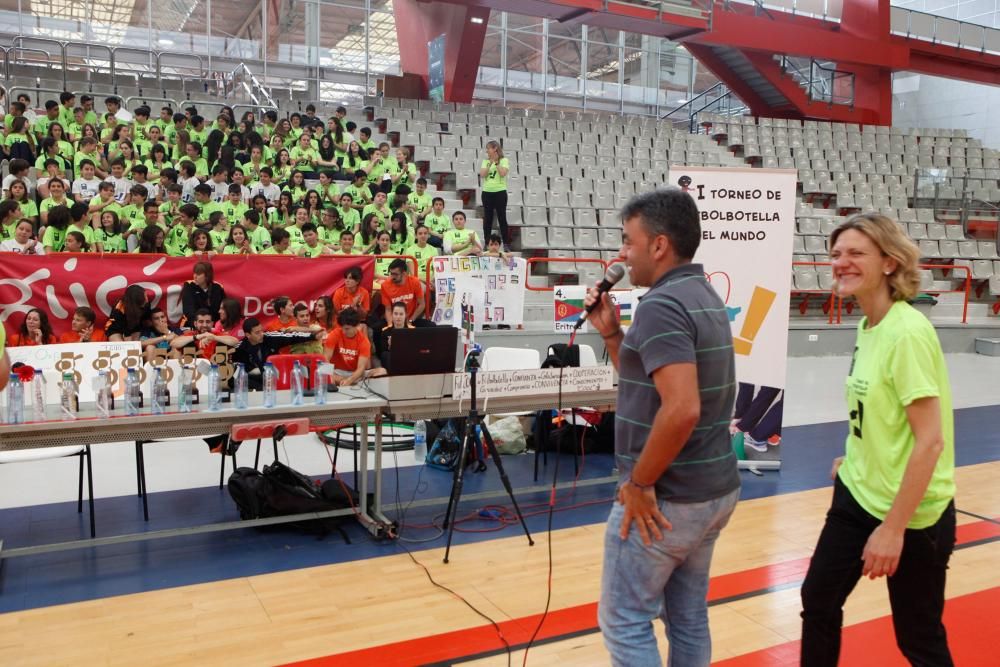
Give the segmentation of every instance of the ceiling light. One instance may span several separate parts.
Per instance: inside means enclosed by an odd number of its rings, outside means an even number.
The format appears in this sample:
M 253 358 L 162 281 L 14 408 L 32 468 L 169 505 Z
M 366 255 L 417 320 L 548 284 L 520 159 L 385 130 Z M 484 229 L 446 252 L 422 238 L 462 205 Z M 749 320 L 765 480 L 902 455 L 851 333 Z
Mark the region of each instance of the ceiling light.
M 482 24 L 484 23 L 484 19 L 480 17 L 472 17 L 471 19 L 470 17 L 470 22 L 476 24 Z

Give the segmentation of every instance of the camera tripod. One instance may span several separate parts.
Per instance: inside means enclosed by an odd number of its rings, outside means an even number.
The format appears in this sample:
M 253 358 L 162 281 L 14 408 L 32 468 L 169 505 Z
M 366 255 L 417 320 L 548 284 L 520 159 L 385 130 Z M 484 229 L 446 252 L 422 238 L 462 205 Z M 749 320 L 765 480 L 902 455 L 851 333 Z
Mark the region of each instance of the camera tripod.
M 463 486 L 467 454 L 475 443 L 477 427 L 479 428 L 488 451 L 493 460 L 503 485 L 509 497 L 531 547 L 534 543 L 517 502 L 510 483 L 491 435 L 478 410 L 477 403 L 477 375 L 479 368 L 478 356 L 479 352 L 478 346 L 469 353 L 470 391 L 471 405 L 466 421 L 466 425 L 458 460 L 454 473 L 453 483 L 443 525 L 448 531 L 446 549 L 443 562 L 448 563 L 456 516 Z M 477 471 L 485 471 L 485 464 L 480 460 Z

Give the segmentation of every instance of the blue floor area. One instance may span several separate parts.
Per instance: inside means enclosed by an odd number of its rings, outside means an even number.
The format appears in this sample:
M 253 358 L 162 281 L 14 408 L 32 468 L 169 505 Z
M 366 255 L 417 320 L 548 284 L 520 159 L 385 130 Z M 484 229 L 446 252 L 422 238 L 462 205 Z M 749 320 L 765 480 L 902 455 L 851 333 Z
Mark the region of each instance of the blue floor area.
M 0 573 L 0 613 L 25 609 L 401 553 L 398 543 L 374 540 L 354 521 L 343 524 L 352 542 L 346 545 L 336 532 L 322 538 L 288 529 L 247 529 L 22 557 L 3 561 Z M 97 533 L 104 536 L 236 520 L 239 515 L 227 492 L 214 487 L 151 494 L 149 523 L 143 521 L 141 500 L 134 495 L 96 501 Z M 784 428 L 782 470 L 758 477 L 743 471 L 742 500 L 828 486 L 831 459 L 842 452 L 846 422 Z M 0 535 L 6 548 L 81 539 L 89 535 L 88 513 L 77 514 L 75 503 L 61 503 L 0 511 Z M 956 465 L 971 465 L 1000 459 L 1000 406 L 956 410 Z M 604 522 L 614 487 L 604 484 L 559 492 L 553 529 Z M 399 470 L 399 499 L 404 506 L 416 494 L 417 499 L 447 498 L 452 480 L 450 473 L 426 468 L 405 467 Z M 518 524 L 498 527 L 496 522 L 475 519 L 458 524 L 454 545 L 522 535 Z M 439 531 L 425 527 L 445 510 L 443 505 L 412 509 L 406 514 L 404 536 L 416 541 L 434 537 Z M 516 494 L 532 533 L 543 533 L 547 526 L 547 493 Z M 504 457 L 504 463 L 514 487 L 536 486 L 532 479 L 533 456 Z M 483 474 L 467 474 L 464 495 L 503 488 L 493 466 Z M 614 461 L 610 455 L 587 455 L 580 478 L 591 479 L 611 475 Z M 396 517 L 396 471 L 389 467 L 384 476 L 384 502 L 387 516 Z M 507 498 L 465 502 L 460 507 L 460 517 L 475 513 L 487 504 L 508 505 Z M 559 481 L 573 481 L 573 461 L 571 455 L 562 455 Z M 424 542 L 406 542 L 412 551 L 445 546 L 444 536 Z M 539 484 L 550 483 L 555 461 L 550 455 L 548 467 L 541 471 Z

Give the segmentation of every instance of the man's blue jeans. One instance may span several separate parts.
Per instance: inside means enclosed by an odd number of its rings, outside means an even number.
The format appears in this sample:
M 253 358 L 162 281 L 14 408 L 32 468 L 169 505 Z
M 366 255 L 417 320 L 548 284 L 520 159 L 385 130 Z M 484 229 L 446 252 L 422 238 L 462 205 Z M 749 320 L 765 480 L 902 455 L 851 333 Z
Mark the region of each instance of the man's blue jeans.
M 607 525 L 599 616 L 599 622 L 613 665 L 627 667 L 663 666 L 651 622 L 658 616 L 664 621 L 670 646 L 668 664 L 672 667 L 707 667 L 711 660 L 711 643 L 707 611 L 707 596 L 711 558 L 717 537 L 730 518 L 739 497 L 738 489 L 722 497 L 701 503 L 675 503 L 659 500 L 660 510 L 673 526 L 673 530 L 663 532 L 663 539 L 646 546 L 633 526 L 626 541 L 618 537 L 625 508 L 616 502 L 611 511 Z

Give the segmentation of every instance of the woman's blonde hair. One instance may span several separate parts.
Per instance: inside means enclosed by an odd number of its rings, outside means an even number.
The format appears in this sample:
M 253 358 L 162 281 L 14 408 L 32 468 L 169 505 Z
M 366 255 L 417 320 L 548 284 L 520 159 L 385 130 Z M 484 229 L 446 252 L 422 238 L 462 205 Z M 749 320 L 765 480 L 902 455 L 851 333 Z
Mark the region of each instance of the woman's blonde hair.
M 854 215 L 834 230 L 830 236 L 829 247 L 831 252 L 838 238 L 844 231 L 852 229 L 861 232 L 871 239 L 883 255 L 893 258 L 897 263 L 897 267 L 887 278 L 892 300 L 897 301 L 912 299 L 918 293 L 921 281 L 918 266 L 920 256 L 919 249 L 902 230 L 901 226 L 888 217 L 879 213 L 869 212 Z
M 492 141 L 487 142 L 486 147 L 488 148 L 492 147 L 496 150 L 498 159 L 504 157 L 503 149 L 499 142 L 494 140 L 490 140 Z

